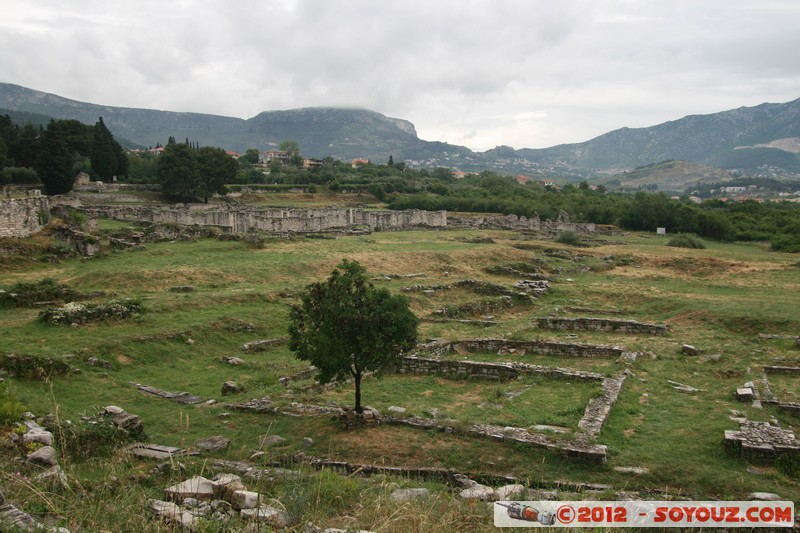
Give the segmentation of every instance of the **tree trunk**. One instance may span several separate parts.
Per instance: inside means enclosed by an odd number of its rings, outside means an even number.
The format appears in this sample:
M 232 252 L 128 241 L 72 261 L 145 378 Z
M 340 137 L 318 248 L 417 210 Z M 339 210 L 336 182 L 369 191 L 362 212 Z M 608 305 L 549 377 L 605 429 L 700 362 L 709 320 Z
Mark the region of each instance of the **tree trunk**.
M 361 372 L 358 368 L 354 373 L 355 393 L 355 409 L 356 413 L 362 413 L 363 409 L 361 403 Z

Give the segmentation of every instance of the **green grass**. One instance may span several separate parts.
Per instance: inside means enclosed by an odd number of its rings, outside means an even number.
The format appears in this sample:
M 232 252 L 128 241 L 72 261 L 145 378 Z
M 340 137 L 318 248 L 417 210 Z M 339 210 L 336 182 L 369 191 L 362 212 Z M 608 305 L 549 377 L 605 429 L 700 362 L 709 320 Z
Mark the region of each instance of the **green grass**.
M 296 451 L 353 462 L 444 467 L 472 473 L 502 473 L 545 484 L 560 479 L 608 483 L 621 488 L 681 491 L 688 497 L 739 499 L 754 491 L 777 492 L 787 499 L 800 501 L 800 482 L 780 471 L 752 475 L 744 462 L 722 454 L 723 431 L 738 427 L 728 418 L 733 408 L 758 421 L 777 417 L 783 428 L 798 427 L 797 419 L 770 407 L 758 410 L 735 401 L 734 389 L 757 377 L 760 366 L 800 358 L 800 353 L 791 341 L 759 339 L 759 333 L 796 335 L 800 330 L 797 255 L 768 252 L 758 245 L 708 243 L 704 251 L 665 247 L 668 238 L 637 234 L 603 239 L 564 258 L 544 254 L 543 249 L 569 249 L 553 242 L 528 240 L 531 249 L 518 249 L 518 236 L 508 232 L 382 232 L 330 240 L 273 240 L 260 250 L 239 242 L 206 239 L 147 244 L 144 250 L 104 253 L 90 260 L 33 261 L 35 253 L 1 262 L 0 288 L 50 278 L 81 292 L 103 292 L 93 302 L 130 297 L 141 301 L 146 311 L 136 319 L 71 327 L 46 326 L 36 319 L 41 308 L 0 309 L 2 351 L 56 357 L 72 353 L 72 365 L 82 371 L 45 382 L 5 377 L 12 398 L 37 414 L 57 412 L 60 418 L 75 420 L 112 403 L 141 416 L 151 442 L 191 447 L 199 438 L 222 433 L 233 440 L 225 458 L 247 459 L 265 433 L 285 436 L 286 444 L 267 451 L 266 461 L 291 462 Z M 559 454 L 514 445 L 385 425 L 348 433 L 327 417 L 296 417 L 230 412 L 224 403 L 268 396 L 280 407 L 294 402 L 352 404 L 352 387 L 347 385 L 319 394 L 280 385 L 277 378 L 307 369 L 285 346 L 248 354 L 240 346 L 251 340 L 285 337 L 291 294 L 327 276 L 342 257 L 361 261 L 372 275 L 425 273 L 426 277 L 374 282 L 395 292 L 408 285 L 442 285 L 466 278 L 511 285 L 514 278 L 484 273 L 484 266 L 538 262 L 552 279 L 551 291 L 529 306 L 519 306 L 492 312 L 498 324 L 485 329 L 465 324 L 421 322 L 420 337 L 461 338 L 496 337 L 610 344 L 641 352 L 597 441 L 609 446 L 608 466 L 594 466 L 568 460 Z M 423 416 L 433 408 L 464 425 L 481 422 L 524 427 L 542 423 L 574 428 L 588 399 L 598 393 L 598 385 L 527 377 L 515 382 L 494 383 L 425 376 L 389 376 L 364 381 L 364 402 L 384 412 L 392 404 Z M 307 518 L 333 526 L 402 531 L 388 517 L 395 513 L 403 527 L 434 523 L 478 531 L 486 516 L 472 507 L 460 522 L 454 515 L 465 510 L 438 484 L 435 503 L 401 512 L 386 506 L 383 481 L 358 481 L 353 489 L 342 486 L 343 494 L 362 493 L 364 506 L 357 514 L 348 495 L 339 507 L 323 505 L 324 496 L 340 482 L 308 473 L 315 492 L 282 481 L 268 488 L 295 507 L 308 506 Z M 144 498 L 157 497 L 171 478 L 145 476 L 153 464 L 116 456 L 67 462 L 68 474 L 83 482 L 143 475 L 112 494 L 112 484 L 83 499 L 71 493 L 37 494 L 28 485 L 1 480 L 7 498 L 28 502 L 28 509 L 61 511 L 87 530 L 116 529 L 107 519 L 110 502 L 140 510 Z M 624 310 L 619 317 L 670 324 L 672 331 L 664 337 L 538 330 L 531 318 L 550 315 L 582 316 L 565 310 L 568 306 Z M 445 357 L 560 366 L 614 375 L 626 368 L 612 359 L 562 358 L 531 353 L 520 356 L 480 353 Z M 423 318 L 436 309 L 487 298 L 462 289 L 427 295 L 409 292 L 414 312 Z M 220 400 L 214 405 L 185 406 L 141 393 L 130 381 Z M 769 375 L 772 391 L 783 401 L 796 401 L 796 377 Z M 224 399 L 219 390 L 225 380 L 238 380 L 247 391 Z M 613 472 L 611 466 L 647 466 L 651 474 L 633 477 Z M 704 389 L 693 395 L 674 390 L 667 379 Z M 125 519 L 137 530 L 156 530 L 130 512 Z M 683 342 L 704 350 L 698 358 L 680 354 Z M 112 369 L 87 366 L 91 355 L 111 362 Z M 235 331 L 233 318 L 254 324 L 253 332 Z M 0 458 L 2 476 L 13 475 L 15 464 Z M 234 368 L 220 361 L 232 354 L 247 362 Z M 193 284 L 195 292 L 173 293 L 169 287 Z M 303 449 L 303 437 L 315 439 L 311 450 Z M 505 392 L 527 389 L 513 400 Z M 120 229 L 116 224 L 101 223 L 105 230 Z M 606 257 L 626 258 L 610 264 Z M 434 510 L 446 518 L 434 521 Z
M 527 377 L 511 382 L 492 382 L 469 380 L 456 380 L 435 376 L 388 376 L 381 379 L 369 379 L 364 381 L 362 393 L 368 395 L 370 405 L 387 415 L 389 406 L 396 405 L 406 408 L 405 416 L 433 417 L 432 410 L 436 410 L 437 418 L 454 420 L 457 424 L 465 427 L 472 424 L 483 423 L 527 428 L 536 424 L 562 426 L 574 430 L 583 414 L 584 408 L 591 398 L 599 395 L 599 385 L 591 383 L 558 381 L 537 376 Z M 347 408 L 352 402 L 352 387 L 340 387 L 319 395 L 319 400 Z M 521 393 L 513 399 L 507 397 L 507 393 Z

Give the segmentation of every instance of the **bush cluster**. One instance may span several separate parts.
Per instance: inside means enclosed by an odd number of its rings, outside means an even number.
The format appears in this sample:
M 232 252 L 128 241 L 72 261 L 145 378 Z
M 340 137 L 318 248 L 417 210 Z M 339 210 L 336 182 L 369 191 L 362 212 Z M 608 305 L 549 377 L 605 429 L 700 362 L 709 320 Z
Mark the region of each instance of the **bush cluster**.
M 141 304 L 135 301 L 113 301 L 105 304 L 83 304 L 72 302 L 61 307 L 49 309 L 40 313 L 39 320 L 52 325 L 70 325 L 74 323 L 81 324 L 98 321 L 127 319 L 143 311 Z
M 46 278 L 36 282 L 21 282 L 14 285 L 7 291 L 0 290 L 0 308 L 5 307 L 29 307 L 37 302 L 57 300 L 59 301 L 68 302 L 78 299 L 80 294 L 66 285 L 56 283 L 53 279 Z
M 43 379 L 53 375 L 64 375 L 70 372 L 70 365 L 63 359 L 31 355 L 27 355 L 11 353 L 4 353 L 0 355 L 0 367 L 16 377 L 34 379 Z
M 0 427 L 7 426 L 20 420 L 22 414 L 25 410 L 25 406 L 14 396 L 5 383 L 0 383 Z
M 681 234 L 673 237 L 668 241 L 667 246 L 694 249 L 705 249 L 706 247 L 702 240 L 693 235 L 687 234 Z

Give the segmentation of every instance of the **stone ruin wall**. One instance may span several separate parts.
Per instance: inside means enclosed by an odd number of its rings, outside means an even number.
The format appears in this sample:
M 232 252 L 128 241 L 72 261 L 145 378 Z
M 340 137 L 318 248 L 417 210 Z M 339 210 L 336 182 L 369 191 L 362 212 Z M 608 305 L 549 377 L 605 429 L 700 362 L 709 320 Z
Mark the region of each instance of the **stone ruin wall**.
M 443 211 L 406 210 L 398 211 L 387 210 L 375 211 L 353 208 L 294 209 L 268 208 L 259 209 L 245 206 L 225 206 L 202 204 L 177 204 L 169 208 L 140 205 L 100 205 L 65 199 L 64 203 L 80 209 L 93 217 L 99 216 L 119 220 L 186 225 L 213 226 L 230 233 L 245 233 L 252 231 L 281 234 L 294 233 L 310 233 L 341 230 L 357 227 L 363 227 L 379 231 L 414 229 L 495 229 L 551 233 L 570 230 L 582 233 L 593 233 L 596 229 L 595 224 L 581 224 L 570 222 L 567 214 L 562 212 L 555 221 L 513 216 L 454 217 Z
M 555 233 L 567 231 L 573 231 L 577 233 L 594 233 L 598 230 L 595 223 L 579 223 L 571 222 L 568 215 L 565 211 L 561 211 L 555 220 L 542 220 L 537 216 L 529 218 L 523 216 L 507 215 L 461 216 L 450 216 L 448 223 L 450 228 L 465 229 L 494 229 L 520 231 L 528 231 L 550 233 Z
M 551 317 L 541 317 L 537 319 L 538 327 L 544 329 L 551 329 L 573 331 L 592 331 L 626 333 L 637 334 L 666 335 L 669 330 L 668 326 L 659 324 L 651 324 L 643 323 L 631 320 L 619 320 L 599 318 L 573 318 Z
M 464 360 L 445 360 L 416 357 L 404 357 L 395 363 L 388 371 L 400 374 L 444 375 L 453 378 L 466 378 L 505 381 L 516 379 L 522 374 L 544 375 L 550 378 L 601 382 L 602 394 L 590 400 L 578 425 L 578 430 L 572 441 L 555 441 L 544 435 L 533 433 L 523 428 L 504 427 L 478 424 L 465 431 L 460 431 L 452 427 L 441 426 L 435 421 L 418 417 L 404 418 L 384 417 L 386 422 L 422 428 L 489 438 L 498 441 L 506 440 L 563 452 L 570 456 L 574 456 L 593 461 L 605 462 L 607 446 L 594 443 L 618 398 L 626 377 L 623 373 L 614 377 L 605 377 L 598 373 L 517 363 L 492 363 Z
M 360 209 L 256 209 L 241 207 L 221 209 L 217 206 L 193 205 L 176 206 L 172 208 L 156 208 L 144 206 L 83 206 L 81 210 L 94 217 L 100 216 L 120 220 L 218 227 L 229 233 L 245 233 L 252 231 L 283 234 L 288 233 L 309 233 L 342 230 L 355 227 L 367 227 L 373 230 L 385 231 L 418 228 L 443 229 L 447 227 L 447 212 L 414 210 L 394 211 L 368 211 Z
M 469 352 L 497 352 L 502 349 L 514 349 L 518 351 L 523 350 L 530 354 L 576 357 L 620 357 L 624 352 L 624 348 L 615 346 L 599 345 L 591 345 L 537 340 L 527 341 L 518 341 L 503 339 L 486 338 L 478 339 L 451 341 L 440 340 L 421 345 L 419 350 L 432 356 L 441 355 L 453 351 L 457 345 Z
M 48 197 L 39 196 L 28 198 L 0 200 L 0 237 L 26 237 L 40 231 L 49 218 L 50 203 Z

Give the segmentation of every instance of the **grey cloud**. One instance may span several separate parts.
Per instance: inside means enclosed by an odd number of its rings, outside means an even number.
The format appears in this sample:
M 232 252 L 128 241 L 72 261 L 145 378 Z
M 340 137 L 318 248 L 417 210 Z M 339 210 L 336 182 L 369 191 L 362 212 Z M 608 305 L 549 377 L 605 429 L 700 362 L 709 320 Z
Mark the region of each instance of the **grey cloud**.
M 771 0 L 644 1 L 628 0 L 463 0 L 459 1 L 385 0 L 186 1 L 178 3 L 88 0 L 78 3 L 44 0 L 33 3 L 0 0 L 0 44 L 6 52 L 0 56 L 0 69 L 5 81 L 101 104 L 203 112 L 247 117 L 264 110 L 323 105 L 360 106 L 413 121 L 422 137 L 463 143 L 482 150 L 497 144 L 538 147 L 583 140 L 618 127 L 650 125 L 692 113 L 705 113 L 768 101 L 796 99 L 800 67 L 792 56 L 800 42 L 796 27 L 800 5 L 793 1 Z

